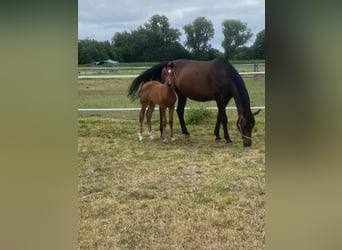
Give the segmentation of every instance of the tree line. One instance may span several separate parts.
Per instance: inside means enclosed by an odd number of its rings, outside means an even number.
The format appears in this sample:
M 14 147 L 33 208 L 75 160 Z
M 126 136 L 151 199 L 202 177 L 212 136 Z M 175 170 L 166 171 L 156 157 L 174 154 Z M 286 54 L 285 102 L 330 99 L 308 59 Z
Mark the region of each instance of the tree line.
M 184 26 L 183 28 L 186 38 L 184 45 L 181 44 L 180 39 L 181 33 L 178 29 L 170 27 L 169 21 L 167 17 L 162 15 L 154 15 L 143 25 L 134 30 L 115 33 L 110 41 L 98 41 L 91 39 L 83 39 L 78 41 L 78 64 L 87 64 L 96 61 L 110 59 L 122 62 L 140 62 L 161 61 L 179 58 L 185 58 L 203 60 L 208 60 L 219 56 L 223 56 L 230 60 L 240 60 L 265 59 L 265 30 L 260 31 L 257 35 L 253 45 L 249 47 L 245 45 L 253 35 L 247 25 L 239 20 L 224 20 L 222 23 L 224 39 L 221 44 L 224 49 L 224 54 L 211 46 L 210 41 L 214 36 L 214 30 L 212 22 L 204 17 L 198 17 L 191 23 Z

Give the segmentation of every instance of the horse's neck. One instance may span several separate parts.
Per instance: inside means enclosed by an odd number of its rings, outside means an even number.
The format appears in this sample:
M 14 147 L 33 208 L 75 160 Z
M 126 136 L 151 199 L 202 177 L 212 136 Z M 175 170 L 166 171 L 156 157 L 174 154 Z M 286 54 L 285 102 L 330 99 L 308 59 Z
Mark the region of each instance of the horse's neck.
M 249 111 L 250 111 L 250 107 L 248 99 L 246 100 L 244 100 L 242 96 L 237 89 L 236 87 L 234 93 L 233 97 L 237 108 L 237 109 L 239 117 L 243 114 L 244 114 Z
M 238 98 L 234 98 L 237 109 L 238 114 L 239 118 L 244 112 L 245 114 L 245 109 L 241 102 L 236 99 Z

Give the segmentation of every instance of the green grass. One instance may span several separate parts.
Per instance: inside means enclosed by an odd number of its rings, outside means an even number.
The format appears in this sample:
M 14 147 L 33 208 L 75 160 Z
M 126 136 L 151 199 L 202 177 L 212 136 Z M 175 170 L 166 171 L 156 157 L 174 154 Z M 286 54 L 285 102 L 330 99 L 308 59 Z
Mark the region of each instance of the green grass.
M 132 102 L 127 96 L 127 91 L 133 79 L 79 79 L 79 108 L 117 108 L 140 107 L 139 99 Z M 255 78 L 244 78 L 250 97 L 251 106 L 265 106 L 265 77 L 257 77 Z M 116 111 L 114 112 L 79 112 L 79 116 L 92 116 L 131 119 L 138 119 L 138 111 L 122 112 L 124 111 Z M 194 108 L 203 107 L 216 107 L 215 101 L 205 102 L 196 102 L 188 99 L 186 107 Z M 227 106 L 236 107 L 233 98 Z M 158 111 L 154 112 L 154 119 L 158 119 Z M 188 110 L 185 110 L 185 116 L 187 116 Z M 212 111 L 216 114 L 215 110 Z
M 256 124 L 253 134 L 253 145 L 249 148 L 243 148 L 241 137 L 235 125 L 237 114 L 235 110 L 228 110 L 229 130 L 233 144 L 228 145 L 223 142 L 215 143 L 213 132 L 216 116 L 211 116 L 207 122 L 196 124 L 187 124 L 192 138 L 184 138 L 181 132 L 177 116 L 174 123 L 176 141 L 164 144 L 159 137 L 158 128 L 158 112 L 154 113 L 153 127 L 155 139 L 151 141 L 145 137 L 142 142 L 138 142 L 138 111 L 96 112 L 81 112 L 78 123 L 79 131 L 79 141 L 78 145 L 79 161 L 78 173 L 79 177 L 78 191 L 79 211 L 79 249 L 264 249 L 265 243 L 265 111 L 256 116 Z M 139 107 L 139 101 L 132 102 L 125 96 L 130 80 L 79 80 L 80 107 Z M 252 105 L 264 105 L 264 78 L 252 78 L 245 81 L 250 94 Z M 194 107 L 204 105 L 215 106 L 215 103 L 203 103 L 189 102 L 187 106 Z M 169 126 L 165 132 L 169 136 Z M 230 105 L 234 106 L 233 99 Z M 146 124 L 144 130 L 146 135 Z

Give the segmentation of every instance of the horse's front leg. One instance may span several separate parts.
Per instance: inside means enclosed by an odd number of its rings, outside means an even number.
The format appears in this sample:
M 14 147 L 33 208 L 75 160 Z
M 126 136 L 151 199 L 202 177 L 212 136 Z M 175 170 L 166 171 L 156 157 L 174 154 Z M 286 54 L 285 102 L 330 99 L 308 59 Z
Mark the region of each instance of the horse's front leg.
M 162 106 L 161 104 L 160 108 L 160 112 L 162 117 L 162 126 L 161 137 L 163 140 L 163 142 L 166 142 L 165 134 L 166 124 L 167 123 L 166 116 L 166 106 Z
M 181 126 L 182 132 L 185 136 L 186 137 L 190 137 L 190 135 L 186 127 L 186 125 L 184 119 L 184 109 L 186 104 L 187 98 L 183 96 L 182 95 L 177 93 L 178 97 L 177 112 L 179 120 Z

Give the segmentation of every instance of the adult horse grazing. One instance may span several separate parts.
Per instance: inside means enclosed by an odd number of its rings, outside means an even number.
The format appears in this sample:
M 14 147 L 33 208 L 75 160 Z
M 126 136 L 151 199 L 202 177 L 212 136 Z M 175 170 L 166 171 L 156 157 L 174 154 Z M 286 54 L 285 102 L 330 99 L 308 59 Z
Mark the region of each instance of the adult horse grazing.
M 234 98 L 238 113 L 238 119 L 236 124 L 242 136 L 244 146 L 251 146 L 252 142 L 252 129 L 255 124 L 254 115 L 258 114 L 260 110 L 254 113 L 251 113 L 249 96 L 244 82 L 242 78 L 234 67 L 228 62 L 222 58 L 218 58 L 210 61 L 204 61 L 186 60 L 182 59 L 173 61 L 175 73 L 177 77 L 176 86 L 176 91 L 178 98 L 178 102 L 177 111 L 183 134 L 189 137 L 189 133 L 186 127 L 184 119 L 184 108 L 186 104 L 187 98 L 197 101 L 204 101 L 215 100 L 218 108 L 218 112 L 216 124 L 214 132 L 216 140 L 220 140 L 219 129 L 222 122 L 224 137 L 227 143 L 232 143 L 228 133 L 227 124 L 226 107 L 231 98 Z M 161 72 L 166 63 L 165 61 L 147 70 L 134 79 L 129 89 L 128 95 L 133 99 L 137 96 L 138 89 L 141 84 L 152 79 L 162 81 L 164 77 Z
M 169 108 L 169 120 L 171 136 L 171 140 L 174 140 L 173 133 L 173 115 L 175 103 L 177 99 L 175 88 L 175 79 L 174 66 L 173 62 L 168 62 L 163 68 L 161 74 L 163 79 L 166 79 L 164 84 L 160 82 L 155 80 L 147 82 L 142 86 L 140 95 L 141 109 L 139 115 L 140 131 L 138 135 L 140 142 L 143 138 L 142 133 L 142 128 L 145 111 L 148 105 L 148 110 L 146 114 L 147 121 L 148 127 L 148 133 L 151 139 L 152 138 L 151 127 L 151 120 L 152 114 L 154 110 L 155 104 L 158 104 L 160 109 L 162 119 L 162 123 L 161 136 L 164 142 L 166 142 L 165 135 L 165 130 L 167 121 L 166 114 L 166 109 Z

